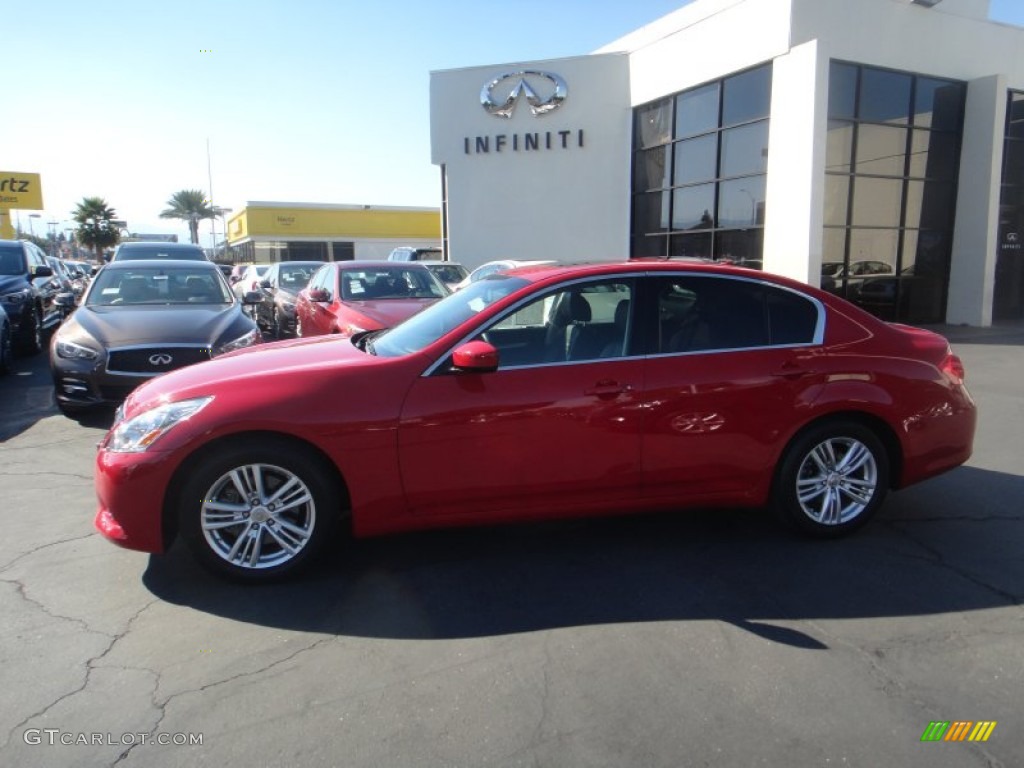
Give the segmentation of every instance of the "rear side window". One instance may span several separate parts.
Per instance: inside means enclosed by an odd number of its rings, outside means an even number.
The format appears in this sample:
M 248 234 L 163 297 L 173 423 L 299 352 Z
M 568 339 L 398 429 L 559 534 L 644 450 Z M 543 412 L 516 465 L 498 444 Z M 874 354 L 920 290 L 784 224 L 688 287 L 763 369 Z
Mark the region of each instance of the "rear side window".
M 767 289 L 770 341 L 772 345 L 809 344 L 815 341 L 819 315 L 817 306 L 810 300 L 796 293 L 775 289 Z

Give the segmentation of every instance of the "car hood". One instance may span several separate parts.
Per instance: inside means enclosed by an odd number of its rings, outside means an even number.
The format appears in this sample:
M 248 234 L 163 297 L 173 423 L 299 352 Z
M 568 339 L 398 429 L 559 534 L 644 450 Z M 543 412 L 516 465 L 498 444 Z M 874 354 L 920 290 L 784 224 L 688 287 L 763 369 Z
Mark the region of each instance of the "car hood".
M 9 292 L 13 292 L 22 290 L 27 287 L 27 283 L 26 278 L 22 275 L 0 275 L 0 294 L 5 294 Z
M 153 343 L 176 344 L 213 344 L 239 316 L 239 305 L 191 305 L 181 308 L 164 305 L 145 305 L 141 306 L 80 307 L 70 319 L 105 347 L 114 347 Z
M 331 335 L 282 341 L 262 344 L 169 372 L 145 383 L 136 389 L 125 402 L 124 415 L 129 417 L 162 401 L 176 401 L 230 390 L 243 391 L 247 386 L 262 390 L 271 374 L 314 378 L 318 371 L 328 370 L 335 371 L 339 368 L 377 365 L 388 360 L 370 355 L 354 347 L 349 339 Z
M 345 302 L 348 306 L 374 323 L 380 328 L 389 328 L 394 326 L 439 300 L 435 298 L 428 299 L 392 299 L 386 300 Z M 368 330 L 375 330 L 375 328 L 368 328 Z

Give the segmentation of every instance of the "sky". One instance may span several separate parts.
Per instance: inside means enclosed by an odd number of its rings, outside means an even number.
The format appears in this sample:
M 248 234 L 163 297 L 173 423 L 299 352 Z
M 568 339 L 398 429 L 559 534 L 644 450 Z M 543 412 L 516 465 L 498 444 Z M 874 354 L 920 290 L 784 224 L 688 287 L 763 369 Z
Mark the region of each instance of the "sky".
M 85 196 L 102 196 L 133 233 L 173 233 L 188 241 L 186 223 L 158 218 L 172 194 L 183 189 L 201 189 L 219 206 L 239 211 L 248 200 L 392 206 L 440 206 L 440 170 L 430 162 L 429 73 L 435 70 L 585 55 L 687 4 L 690 0 L 485 0 L 185 0 L 157 5 L 130 0 L 24 0 L 5 4 L 3 105 L 0 109 L 0 170 L 41 174 L 45 211 L 11 214 L 26 233 L 70 228 L 72 208 Z M 991 19 L 1024 26 L 1024 0 L 991 0 Z M 202 223 L 201 244 L 211 246 L 214 225 L 223 237 L 223 222 Z

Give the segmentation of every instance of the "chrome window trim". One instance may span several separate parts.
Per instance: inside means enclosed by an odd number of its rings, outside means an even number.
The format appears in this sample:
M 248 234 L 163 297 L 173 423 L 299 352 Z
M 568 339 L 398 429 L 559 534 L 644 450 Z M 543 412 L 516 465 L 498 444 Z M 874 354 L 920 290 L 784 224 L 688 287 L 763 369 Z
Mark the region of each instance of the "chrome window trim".
M 500 315 L 488 322 L 488 328 L 498 323 L 532 300 L 540 299 L 571 286 L 591 282 L 599 282 L 617 278 L 628 279 L 662 277 L 693 277 L 707 279 L 723 279 L 747 282 L 790 293 L 812 303 L 818 313 L 812 341 L 786 344 L 767 344 L 761 346 L 658 353 L 643 355 L 627 355 L 615 357 L 573 361 L 557 361 L 501 367 L 495 372 L 542 368 L 557 366 L 578 365 L 627 360 L 730 353 L 745 351 L 803 348 L 820 346 L 824 343 L 826 310 L 824 304 L 817 298 L 794 288 L 757 277 L 684 271 L 677 272 L 659 271 L 626 272 L 609 275 L 581 277 L 558 284 L 548 292 L 526 296 L 515 303 Z M 452 355 L 454 350 L 482 332 L 479 327 L 456 342 L 421 374 L 421 378 L 433 376 Z

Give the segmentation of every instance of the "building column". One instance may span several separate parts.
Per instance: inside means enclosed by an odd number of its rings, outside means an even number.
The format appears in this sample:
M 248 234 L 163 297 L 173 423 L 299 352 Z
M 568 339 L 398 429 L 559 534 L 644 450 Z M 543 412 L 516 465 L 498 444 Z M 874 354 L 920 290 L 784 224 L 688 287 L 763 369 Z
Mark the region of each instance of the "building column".
M 786 54 L 774 59 L 773 65 L 764 244 L 764 267 L 766 271 L 787 276 L 815 286 L 819 284 L 822 259 L 825 144 L 827 139 L 828 61 L 816 40 L 793 48 Z
M 946 319 L 948 323 L 988 327 L 992 322 L 995 267 L 998 247 L 998 221 L 1002 167 L 1007 89 L 1007 76 L 999 74 L 970 81 L 968 85 L 963 134 Z

